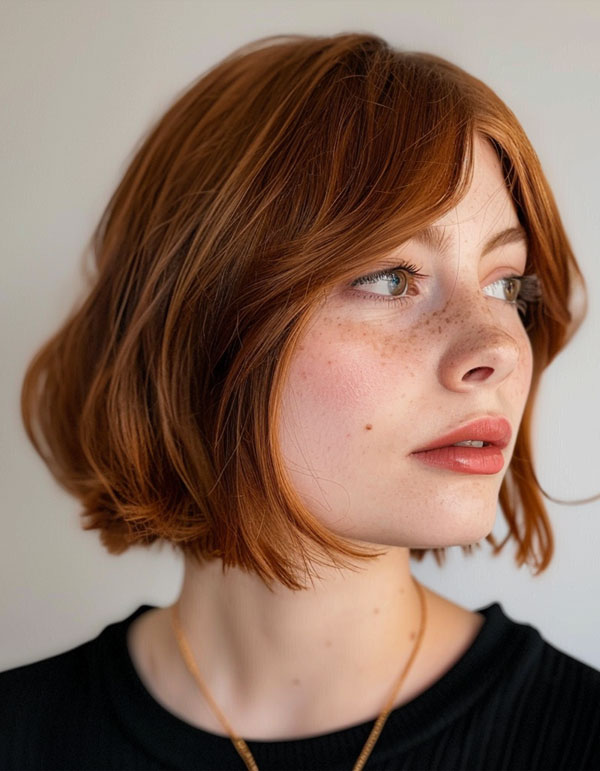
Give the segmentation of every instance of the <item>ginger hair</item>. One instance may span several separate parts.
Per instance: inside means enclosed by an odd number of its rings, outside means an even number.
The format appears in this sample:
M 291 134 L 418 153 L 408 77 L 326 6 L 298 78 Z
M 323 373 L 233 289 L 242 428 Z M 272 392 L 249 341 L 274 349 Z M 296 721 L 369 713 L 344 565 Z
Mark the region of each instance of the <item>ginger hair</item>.
M 296 591 L 317 564 L 342 567 L 378 556 L 332 533 L 303 506 L 287 478 L 276 440 L 281 391 L 295 345 L 325 289 L 352 278 L 457 204 L 472 176 L 472 150 L 475 133 L 488 139 L 496 151 L 529 245 L 526 272 L 539 275 L 543 299 L 529 306 L 525 322 L 534 355 L 532 384 L 511 460 L 498 499 L 510 532 L 500 545 L 490 533 L 486 538 L 497 554 L 511 537 L 517 544 L 515 560 L 545 570 L 554 551 L 552 531 L 532 463 L 531 429 L 534 403 L 541 375 L 580 325 L 585 309 L 574 315 L 574 286 L 586 287 L 537 156 L 514 114 L 488 86 L 452 63 L 431 54 L 399 51 L 374 34 L 345 33 L 331 36 L 281 35 L 264 38 L 242 47 L 212 67 L 182 93 L 143 138 L 99 222 L 90 243 L 95 275 L 61 326 L 40 348 L 25 371 L 20 406 L 27 435 L 59 484 L 81 501 L 84 530 L 99 529 L 102 543 L 113 554 L 161 540 L 199 561 L 221 558 L 224 565 L 255 572 L 268 585 L 275 580 Z M 445 548 L 432 549 L 438 564 L 444 563 Z M 411 557 L 421 560 L 429 549 L 411 549 Z

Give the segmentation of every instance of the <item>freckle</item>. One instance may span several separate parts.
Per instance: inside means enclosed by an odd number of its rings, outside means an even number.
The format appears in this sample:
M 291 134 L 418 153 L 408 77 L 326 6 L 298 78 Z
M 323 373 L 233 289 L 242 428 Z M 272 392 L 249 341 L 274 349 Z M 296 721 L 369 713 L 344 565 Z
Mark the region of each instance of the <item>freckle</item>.
M 427 319 L 425 323 L 425 326 L 428 326 L 430 323 L 430 319 Z
M 368 424 L 365 426 L 366 430 L 371 430 L 372 428 L 372 424 Z
M 292 682 L 294 686 L 296 686 L 300 685 L 300 680 L 298 678 L 294 678 Z
M 450 324 L 451 322 L 452 321 L 448 318 L 446 318 L 446 324 Z
M 380 610 L 378 607 L 376 607 L 373 609 L 374 615 L 379 614 Z
M 440 333 L 441 335 L 442 329 L 441 325 L 439 326 L 438 327 L 438 333 Z
M 332 643 L 331 644 L 331 640 L 326 640 L 325 642 L 325 646 L 327 647 L 331 647 Z

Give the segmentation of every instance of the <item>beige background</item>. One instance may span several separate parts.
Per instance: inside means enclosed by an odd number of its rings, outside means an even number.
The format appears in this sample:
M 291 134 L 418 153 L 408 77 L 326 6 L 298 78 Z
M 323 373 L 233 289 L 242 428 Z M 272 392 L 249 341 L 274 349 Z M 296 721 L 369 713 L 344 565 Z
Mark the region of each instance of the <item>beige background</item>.
M 517 114 L 538 151 L 590 289 L 589 316 L 571 345 L 546 372 L 538 405 L 536 435 L 538 478 L 551 495 L 565 499 L 584 498 L 600 492 L 600 432 L 599 381 L 600 299 L 599 152 L 600 2 L 389 1 L 289 0 L 270 1 L 94 0 L 11 2 L 1 2 L 0 46 L 2 274 L 1 456 L 2 508 L 0 547 L 0 670 L 58 653 L 97 635 L 106 624 L 126 616 L 141 603 L 168 605 L 178 591 L 183 565 L 168 549 L 136 550 L 115 558 L 104 552 L 96 533 L 84 533 L 79 527 L 78 504 L 59 489 L 28 442 L 20 422 L 18 401 L 22 375 L 31 356 L 71 306 L 80 285 L 83 248 L 139 137 L 189 82 L 235 47 L 263 35 L 290 32 L 324 34 L 345 31 L 373 31 L 402 48 L 428 50 L 453 60 L 490 84 Z M 499 558 L 491 559 L 487 543 L 473 558 L 464 558 L 458 546 L 449 549 L 447 565 L 440 570 L 431 557 L 414 567 L 414 574 L 433 589 L 474 610 L 497 600 L 512 618 L 535 625 L 550 643 L 600 669 L 600 501 L 578 507 L 547 503 L 557 539 L 554 562 L 542 576 L 534 579 L 527 568 L 516 569 L 509 544 Z M 504 522 L 499 513 L 494 532 L 504 537 Z

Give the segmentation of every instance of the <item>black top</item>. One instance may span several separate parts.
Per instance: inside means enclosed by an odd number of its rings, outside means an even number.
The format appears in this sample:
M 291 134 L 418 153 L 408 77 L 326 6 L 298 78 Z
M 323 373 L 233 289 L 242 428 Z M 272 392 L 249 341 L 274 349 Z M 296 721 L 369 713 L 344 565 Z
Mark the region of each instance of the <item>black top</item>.
M 497 602 L 478 610 L 486 619 L 468 650 L 439 680 L 407 704 L 392 710 L 365 766 L 365 770 L 483 769 L 600 769 L 600 671 L 551 646 L 532 625 L 512 621 Z M 97 637 L 63 653 L 0 673 L 0 769 L 171 769 L 246 770 L 229 737 L 204 731 L 175 716 L 150 695 L 136 672 L 126 644 L 126 629 L 133 619 L 155 606 L 142 605 L 124 620 L 110 624 Z M 374 723 L 374 719 L 333 732 L 299 739 L 247 742 L 260 770 L 352 769 Z

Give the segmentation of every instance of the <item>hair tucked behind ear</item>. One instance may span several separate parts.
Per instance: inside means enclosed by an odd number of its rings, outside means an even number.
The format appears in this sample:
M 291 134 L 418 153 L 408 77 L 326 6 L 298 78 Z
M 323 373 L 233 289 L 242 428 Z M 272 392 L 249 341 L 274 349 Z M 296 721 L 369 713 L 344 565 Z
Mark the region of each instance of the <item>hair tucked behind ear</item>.
M 572 318 L 573 281 L 584 283 L 538 160 L 515 116 L 487 86 L 454 65 L 430 54 L 399 52 L 375 34 L 342 34 L 324 37 L 293 35 L 267 37 L 230 54 L 185 91 L 145 137 L 107 206 L 93 237 L 95 279 L 58 331 L 44 345 L 27 368 L 22 389 L 22 414 L 27 434 L 59 483 L 82 502 L 85 529 L 98 529 L 106 549 L 115 555 L 136 544 L 149 545 L 160 539 L 199 561 L 216 558 L 297 590 L 318 564 L 348 567 L 376 555 L 334 535 L 305 509 L 288 481 L 276 439 L 281 391 L 295 343 L 326 288 L 351 278 L 457 204 L 470 181 L 474 132 L 487 136 L 500 157 L 515 204 L 531 244 L 527 270 L 540 276 L 544 298 L 528 311 L 527 326 L 534 354 L 534 380 L 510 467 L 502 485 L 499 500 L 521 563 L 527 560 L 543 570 L 551 560 L 553 545 L 551 528 L 533 472 L 530 434 L 534 399 L 543 370 L 568 341 L 583 317 Z M 445 550 L 433 550 L 440 565 Z M 411 550 L 421 560 L 427 550 Z

